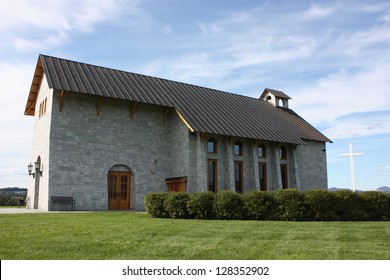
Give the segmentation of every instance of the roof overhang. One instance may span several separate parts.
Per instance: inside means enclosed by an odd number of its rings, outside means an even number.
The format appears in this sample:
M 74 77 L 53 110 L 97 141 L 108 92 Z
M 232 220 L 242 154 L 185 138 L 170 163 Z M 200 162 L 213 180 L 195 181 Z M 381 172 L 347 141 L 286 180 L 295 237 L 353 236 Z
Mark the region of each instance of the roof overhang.
M 37 101 L 38 94 L 43 77 L 44 73 L 44 69 L 42 64 L 42 60 L 39 56 L 38 59 L 33 78 L 28 97 L 27 102 L 24 113 L 24 115 L 34 116 L 35 114 L 36 101 Z

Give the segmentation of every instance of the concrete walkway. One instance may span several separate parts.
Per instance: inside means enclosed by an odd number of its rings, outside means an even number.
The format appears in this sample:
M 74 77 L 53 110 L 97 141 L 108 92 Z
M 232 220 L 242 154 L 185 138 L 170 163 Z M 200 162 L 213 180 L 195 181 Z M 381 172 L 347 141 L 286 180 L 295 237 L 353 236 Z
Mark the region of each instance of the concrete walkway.
M 15 207 L 13 208 L 0 208 L 0 214 L 18 214 L 35 213 L 47 213 L 47 211 L 45 211 L 34 209 L 28 209 L 24 207 L 19 208 L 15 208 Z

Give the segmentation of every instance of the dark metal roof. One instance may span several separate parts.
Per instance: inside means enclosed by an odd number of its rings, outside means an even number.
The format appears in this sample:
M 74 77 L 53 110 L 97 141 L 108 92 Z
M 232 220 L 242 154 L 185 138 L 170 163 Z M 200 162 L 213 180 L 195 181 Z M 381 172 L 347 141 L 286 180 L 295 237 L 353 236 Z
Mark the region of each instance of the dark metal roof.
M 327 142 L 331 141 L 291 110 L 284 108 L 277 108 L 262 100 L 189 84 L 92 65 L 43 55 L 39 55 L 38 62 L 25 111 L 25 115 L 34 115 L 35 105 L 38 88 L 36 87 L 37 79 L 42 79 L 41 67 L 46 77 L 49 87 L 54 89 L 133 101 L 175 108 L 179 115 L 190 129 L 194 131 L 255 139 L 298 144 L 304 144 L 304 139 Z

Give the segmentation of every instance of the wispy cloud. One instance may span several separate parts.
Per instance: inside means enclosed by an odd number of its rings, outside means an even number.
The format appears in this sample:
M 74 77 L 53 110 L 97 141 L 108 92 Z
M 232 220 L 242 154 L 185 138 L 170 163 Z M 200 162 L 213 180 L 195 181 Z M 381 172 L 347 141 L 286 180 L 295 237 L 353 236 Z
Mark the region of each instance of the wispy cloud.
M 0 51 L 12 48 L 22 52 L 30 52 L 41 51 L 64 43 L 72 32 L 90 32 L 94 30 L 96 24 L 101 22 L 114 21 L 126 14 L 136 14 L 138 10 L 137 8 L 138 0 L 129 1 L 123 0 L 98 0 L 100 1 L 88 0 L 81 1 L 73 0 L 39 0 L 35 1 L 25 0 L 3 0 L 1 4 L 0 15 L 0 36 L 2 43 L 0 43 Z
M 301 19 L 306 20 L 315 20 L 324 18 L 329 16 L 338 9 L 336 5 L 329 6 L 325 6 L 317 4 L 312 4 L 309 9 L 303 12 L 301 16 Z

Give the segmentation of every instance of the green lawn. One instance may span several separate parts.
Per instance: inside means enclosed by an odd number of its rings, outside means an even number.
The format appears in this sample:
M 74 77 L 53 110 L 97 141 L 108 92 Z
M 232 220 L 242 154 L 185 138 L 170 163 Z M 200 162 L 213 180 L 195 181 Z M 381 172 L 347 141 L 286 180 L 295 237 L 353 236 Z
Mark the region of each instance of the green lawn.
M 293 222 L 253 221 L 222 221 L 154 219 L 143 213 L 121 212 L 88 212 L 82 213 L 7 214 L 0 216 L 0 259 L 150 259 L 275 259 L 279 260 L 292 259 L 375 259 L 390 260 L 390 222 Z

